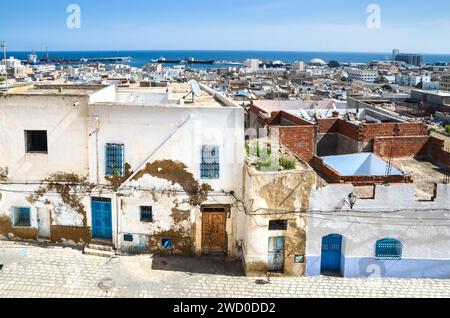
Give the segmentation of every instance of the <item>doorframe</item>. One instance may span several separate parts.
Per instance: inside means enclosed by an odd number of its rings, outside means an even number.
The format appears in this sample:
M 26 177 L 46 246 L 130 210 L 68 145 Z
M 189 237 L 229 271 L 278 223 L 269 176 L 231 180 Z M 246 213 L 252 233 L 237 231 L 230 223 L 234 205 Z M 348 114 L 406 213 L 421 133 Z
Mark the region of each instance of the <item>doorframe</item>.
M 276 239 L 283 238 L 283 242 L 282 255 L 283 259 L 282 260 L 282 265 L 280 270 L 268 270 L 269 273 L 279 273 L 283 274 L 285 272 L 286 258 L 286 236 L 284 235 L 280 235 L 276 236 L 269 236 L 268 239 L 268 244 L 270 248 L 270 240 L 272 239 Z M 269 256 L 270 255 L 270 251 L 268 249 L 267 254 Z M 268 257 L 268 261 L 269 261 L 269 257 Z M 269 268 L 269 264 L 268 262 L 268 266 Z
M 344 237 L 342 234 L 336 233 L 332 233 L 322 236 L 321 241 L 321 249 L 320 268 L 320 274 L 327 273 L 334 273 L 338 274 L 342 276 L 343 268 L 342 269 L 343 264 L 342 259 L 344 255 Z M 335 271 L 330 271 L 324 270 L 322 269 L 323 259 L 323 242 L 325 238 L 333 236 L 333 235 L 338 236 L 340 236 L 341 240 L 340 250 L 339 261 L 339 269 Z
M 51 226 L 52 226 L 51 210 L 46 207 L 36 207 L 37 226 L 38 230 L 38 240 L 45 241 L 50 241 L 51 239 Z M 48 236 L 41 236 L 40 230 L 41 232 L 40 219 L 40 211 L 46 211 L 46 217 L 48 220 Z
M 91 211 L 90 215 L 91 219 L 91 238 L 92 242 L 96 242 L 104 244 L 108 244 L 114 245 L 116 234 L 115 236 L 116 231 L 115 222 L 115 201 L 113 198 L 109 197 L 95 196 L 97 197 L 90 197 L 90 207 Z M 95 237 L 94 234 L 94 221 L 92 205 L 94 201 L 101 202 L 106 202 L 111 204 L 111 229 L 112 237 L 111 239 L 99 238 Z
M 224 248 L 223 252 L 218 252 L 217 254 L 222 254 L 228 255 L 228 235 L 227 228 L 228 220 L 231 216 L 231 205 L 227 204 L 205 204 L 200 207 L 201 217 L 201 251 L 202 255 L 216 254 L 209 251 L 206 253 L 203 245 L 204 239 L 204 220 L 203 215 L 209 213 L 223 213 L 225 217 L 224 230 Z M 207 211 L 210 209 L 216 209 L 222 211 Z

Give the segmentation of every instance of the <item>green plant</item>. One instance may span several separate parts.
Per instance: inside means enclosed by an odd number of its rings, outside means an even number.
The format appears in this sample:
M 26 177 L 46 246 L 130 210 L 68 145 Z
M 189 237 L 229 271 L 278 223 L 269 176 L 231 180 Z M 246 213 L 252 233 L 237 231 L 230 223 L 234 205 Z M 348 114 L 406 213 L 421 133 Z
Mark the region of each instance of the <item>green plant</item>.
M 450 134 L 450 125 L 447 125 L 446 128 L 446 133 L 449 134 Z
M 291 170 L 295 169 L 296 163 L 295 159 L 294 158 L 285 156 L 285 157 L 280 158 L 279 162 L 281 167 L 283 167 L 284 170 Z
M 6 78 L 2 76 L 0 76 L 0 82 L 2 82 L 6 81 Z
M 262 171 L 262 170 L 267 171 L 278 171 L 279 169 L 279 167 L 270 156 L 266 158 L 261 160 L 258 160 L 255 165 L 257 170 Z
M 246 149 L 247 155 L 251 155 L 260 158 L 260 157 L 264 158 L 268 156 L 272 155 L 272 150 L 270 144 L 266 145 L 262 145 L 258 140 L 256 143 L 248 143 L 245 145 Z

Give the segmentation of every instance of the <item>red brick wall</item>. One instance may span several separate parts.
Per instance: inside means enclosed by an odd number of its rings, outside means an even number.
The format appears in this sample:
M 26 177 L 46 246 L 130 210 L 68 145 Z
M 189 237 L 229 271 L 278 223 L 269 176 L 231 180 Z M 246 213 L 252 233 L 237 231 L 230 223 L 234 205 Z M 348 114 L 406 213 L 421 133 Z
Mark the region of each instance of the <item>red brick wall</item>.
M 315 155 L 311 163 L 313 168 L 322 173 L 326 177 L 328 182 L 333 183 L 350 183 L 354 185 L 363 186 L 368 186 L 377 184 L 388 183 L 412 183 L 413 181 L 410 176 L 390 176 L 387 178 L 384 176 L 343 176 L 333 169 L 324 164 L 322 159 L 316 156 Z
M 361 124 L 361 132 L 362 138 L 360 141 L 368 142 L 372 140 L 377 137 L 402 136 L 428 136 L 427 126 L 422 123 L 382 123 L 380 124 Z
M 338 126 L 337 121 L 338 123 L 338 118 L 332 118 L 328 119 L 318 119 L 317 123 L 318 131 L 319 134 L 332 133 L 337 133 L 338 131 Z
M 397 123 L 366 124 L 356 125 L 341 119 L 333 118 L 331 119 L 319 119 L 317 124 L 318 128 L 318 133 L 324 134 L 325 133 L 339 133 L 355 140 L 362 142 L 369 142 L 378 137 L 403 136 L 428 136 L 427 127 L 424 123 Z
M 279 133 L 280 143 L 298 156 L 307 163 L 313 158 L 314 154 L 314 145 L 315 127 L 312 125 L 304 126 L 277 126 L 269 128 L 272 129 L 277 129 Z
M 338 122 L 338 131 L 339 133 L 352 139 L 357 141 L 361 141 L 361 127 L 359 126 L 341 119 L 339 119 Z
M 445 166 L 450 167 L 450 152 L 445 151 L 444 148 L 444 141 L 434 137 L 429 137 L 428 148 L 429 153 L 430 157 Z
M 427 147 L 429 139 L 429 136 L 412 136 L 408 137 L 378 137 L 374 139 L 374 147 L 373 152 L 378 155 L 382 157 L 390 157 L 392 148 L 392 155 L 394 158 L 401 157 L 414 157 L 427 156 L 428 152 Z
M 329 182 L 334 183 L 340 183 L 341 181 L 341 177 L 342 177 L 338 172 L 324 164 L 324 163 L 322 159 L 316 156 L 314 156 L 311 162 L 311 165 L 315 170 L 320 172 L 327 178 Z

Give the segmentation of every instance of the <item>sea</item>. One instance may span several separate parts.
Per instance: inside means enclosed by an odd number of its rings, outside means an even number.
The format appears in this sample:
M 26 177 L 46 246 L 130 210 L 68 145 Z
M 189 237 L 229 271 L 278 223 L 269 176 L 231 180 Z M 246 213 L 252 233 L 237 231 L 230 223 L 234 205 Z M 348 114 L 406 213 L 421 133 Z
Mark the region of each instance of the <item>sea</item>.
M 368 63 L 374 61 L 386 61 L 391 60 L 392 53 L 362 53 L 342 52 L 282 51 L 181 51 L 122 51 L 50 51 L 48 54 L 50 59 L 59 59 L 78 60 L 84 58 L 130 57 L 132 58 L 131 62 L 121 64 L 127 64 L 140 68 L 154 60 L 163 57 L 167 59 L 180 59 L 185 60 L 191 58 L 198 60 L 214 60 L 218 63 L 211 65 L 190 65 L 190 67 L 198 69 L 204 69 L 231 66 L 228 64 L 222 64 L 223 61 L 234 62 L 242 62 L 247 59 L 258 59 L 262 60 L 290 62 L 299 61 L 309 62 L 312 58 L 318 58 L 328 62 L 334 60 L 343 63 Z M 450 63 L 450 54 L 423 54 L 425 63 Z M 18 59 L 25 60 L 30 52 L 14 52 L 10 51 L 6 56 L 12 56 Z M 39 58 L 45 58 L 47 52 L 36 52 Z

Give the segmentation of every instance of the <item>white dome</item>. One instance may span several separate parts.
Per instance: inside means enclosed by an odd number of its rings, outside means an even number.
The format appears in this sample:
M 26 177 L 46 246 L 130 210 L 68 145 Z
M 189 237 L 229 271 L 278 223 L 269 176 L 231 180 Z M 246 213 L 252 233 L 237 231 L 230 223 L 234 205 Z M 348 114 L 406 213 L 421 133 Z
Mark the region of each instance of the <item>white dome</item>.
M 323 60 L 316 58 L 314 59 L 313 59 L 308 63 L 311 65 L 326 65 L 326 61 L 325 63 Z

